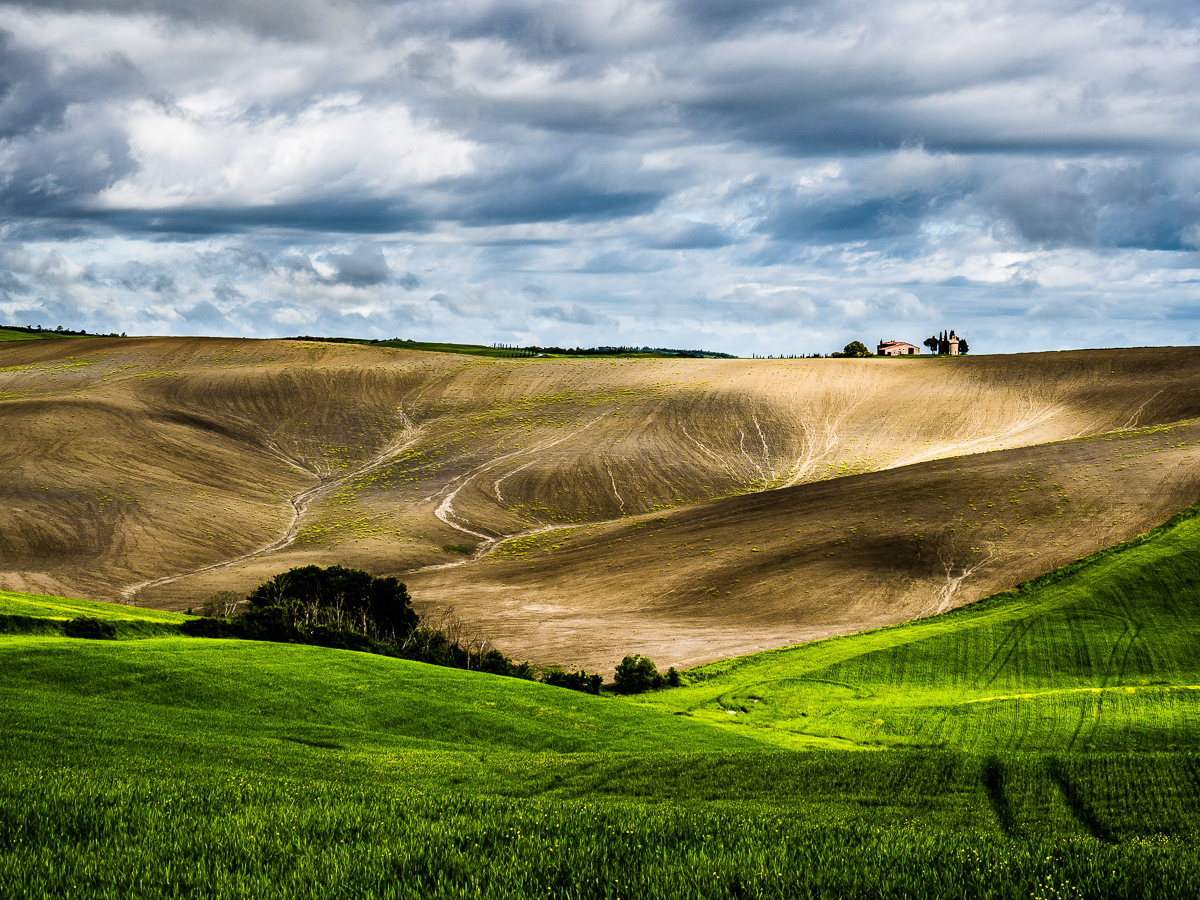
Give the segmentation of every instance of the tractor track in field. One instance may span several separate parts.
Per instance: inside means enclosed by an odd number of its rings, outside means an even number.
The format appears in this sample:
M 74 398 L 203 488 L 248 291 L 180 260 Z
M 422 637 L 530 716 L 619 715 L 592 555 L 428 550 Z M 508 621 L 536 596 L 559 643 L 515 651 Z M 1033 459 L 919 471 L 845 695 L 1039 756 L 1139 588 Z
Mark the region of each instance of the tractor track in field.
M 413 422 L 401 409 L 399 415 L 405 427 L 400 438 L 368 461 L 353 470 L 337 475 L 322 475 L 313 469 L 302 466 L 270 444 L 271 454 L 291 467 L 317 480 L 316 484 L 287 498 L 292 511 L 291 519 L 282 536 L 268 544 L 244 554 L 183 572 L 127 586 L 119 592 L 123 603 L 132 604 L 140 591 L 177 582 L 189 577 L 230 567 L 242 562 L 284 549 L 292 544 L 300 533 L 304 516 L 314 503 L 352 481 L 379 469 L 390 462 L 414 444 L 425 430 Z
M 608 414 L 601 414 L 568 435 L 527 448 L 522 448 L 481 464 L 468 472 L 458 477 L 426 500 L 433 500 L 455 482 L 460 483 L 444 498 L 435 511 L 435 516 L 447 526 L 484 541 L 468 558 L 447 563 L 436 564 L 412 569 L 407 572 L 422 572 L 461 567 L 481 560 L 502 543 L 559 529 L 577 527 L 572 525 L 549 525 L 505 535 L 487 534 L 475 530 L 456 517 L 453 510 L 453 500 L 461 490 L 469 485 L 477 476 L 486 472 L 505 460 L 542 453 L 579 435 L 604 418 Z M 536 457 L 503 474 L 493 482 L 492 490 L 499 503 L 504 503 L 500 485 L 509 477 L 537 462 Z M 599 522 L 587 524 L 604 524 Z

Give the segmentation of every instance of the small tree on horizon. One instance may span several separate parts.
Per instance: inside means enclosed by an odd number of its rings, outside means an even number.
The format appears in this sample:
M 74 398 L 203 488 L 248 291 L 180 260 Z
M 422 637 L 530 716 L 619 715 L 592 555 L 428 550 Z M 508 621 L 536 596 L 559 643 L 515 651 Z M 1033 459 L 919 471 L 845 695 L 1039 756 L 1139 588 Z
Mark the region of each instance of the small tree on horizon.
M 832 353 L 830 357 L 837 358 L 861 358 L 874 357 L 875 354 L 870 351 L 861 341 L 852 341 L 845 346 L 842 351 Z

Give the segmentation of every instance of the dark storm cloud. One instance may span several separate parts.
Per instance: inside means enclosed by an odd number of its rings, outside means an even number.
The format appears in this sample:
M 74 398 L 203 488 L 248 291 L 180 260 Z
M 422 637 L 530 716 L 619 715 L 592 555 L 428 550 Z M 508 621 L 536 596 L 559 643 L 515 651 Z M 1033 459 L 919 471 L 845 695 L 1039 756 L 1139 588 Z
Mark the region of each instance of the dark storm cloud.
M 541 306 L 533 308 L 532 313 L 536 316 L 567 324 L 592 325 L 611 324 L 612 320 L 596 313 L 578 304 L 567 305 L 557 304 L 548 306 Z
M 272 264 L 267 254 L 257 248 L 241 246 L 225 247 L 215 252 L 201 252 L 196 255 L 197 267 L 203 275 L 213 275 L 230 272 L 243 276 L 248 273 L 264 273 L 272 270 Z
M 759 229 L 778 239 L 797 241 L 828 243 L 862 240 L 875 240 L 909 233 L 916 229 L 938 204 L 946 202 L 947 198 L 916 193 L 893 197 L 861 196 L 832 196 L 808 198 L 789 192 L 781 197 L 775 209 L 761 222 Z
M 730 3 L 723 0 L 678 0 L 672 5 L 678 17 L 700 33 L 710 37 L 723 37 L 749 29 L 762 29 L 767 27 L 794 24 L 798 18 L 811 16 L 822 4 L 818 2 L 789 2 L 785 0 L 745 0 L 735 3 Z
M 118 52 L 107 52 L 97 59 L 64 68 L 55 65 L 48 52 L 21 46 L 10 32 L 0 30 L 0 139 L 11 138 L 36 130 L 62 128 L 67 108 L 73 104 L 89 103 L 127 97 L 137 92 L 143 83 L 140 74 L 129 58 Z
M 128 263 L 121 274 L 115 279 L 116 283 L 128 290 L 153 293 L 174 295 L 178 293 L 178 287 L 174 276 L 160 267 L 138 261 Z
M 10 299 L 15 295 L 24 295 L 29 293 L 29 287 L 26 283 L 11 272 L 5 271 L 0 271 L 0 296 L 4 299 Z
M 236 25 L 266 36 L 294 39 L 312 38 L 321 35 L 323 31 L 344 23 L 355 6 L 360 4 L 322 0 L 204 0 L 198 3 L 187 0 L 22 0 L 21 5 L 30 9 L 60 12 L 104 12 L 116 15 L 129 14 L 146 15 L 201 25 Z
M 1083 183 L 1087 173 L 1079 166 L 1067 166 L 1057 170 L 1020 168 L 1004 174 L 988 191 L 991 200 L 998 212 L 1012 224 L 1027 241 L 1041 246 L 1093 246 L 1096 241 L 1098 212 Z
M 468 225 L 502 225 L 529 222 L 551 222 L 572 219 L 580 221 L 629 217 L 651 211 L 669 194 L 667 190 L 654 188 L 657 181 L 610 164 L 588 165 L 591 152 L 585 151 L 570 157 L 556 149 L 531 151 L 515 164 L 497 165 L 470 177 L 444 180 L 441 216 Z
M 734 241 L 726 230 L 709 223 L 686 221 L 673 221 L 645 238 L 644 247 L 668 250 L 691 249 L 713 249 L 730 245 Z
M 220 328 L 229 326 L 229 321 L 221 311 L 211 303 L 206 301 L 202 301 L 191 308 L 182 313 L 183 317 L 187 322 L 211 328 Z
M 578 53 L 591 47 L 586 19 L 579 4 L 551 0 L 551 2 L 498 2 L 487 5 L 481 15 L 463 21 L 453 32 L 457 37 L 498 39 L 523 56 L 539 59 L 553 59 Z
M 0 150 L 0 211 L 11 215 L 41 217 L 72 209 L 80 199 L 92 196 L 135 169 L 124 132 L 105 107 L 109 104 L 136 95 L 143 84 L 140 74 L 125 56 L 111 52 L 94 61 L 66 67 L 56 66 L 48 53 L 21 46 L 11 33 L 0 31 Z
M 328 257 L 328 261 L 336 267 L 336 274 L 332 280 L 338 283 L 362 287 L 382 284 L 390 280 L 392 273 L 380 249 L 364 245 L 352 253 L 343 255 L 333 254 Z
M 1153 161 L 1133 165 L 1057 164 L 1033 161 L 1004 170 L 978 196 L 983 209 L 996 214 L 998 226 L 1011 228 L 1024 242 L 1043 247 L 1121 248 L 1178 252 L 1189 245 L 1189 233 L 1200 219 L 1200 187 Z
M 246 295 L 231 284 L 227 282 L 221 282 L 212 289 L 213 297 L 225 303 L 235 305 L 246 302 Z
M 276 204 L 233 207 L 203 207 L 163 209 L 77 210 L 70 213 L 73 217 L 102 224 L 127 232 L 178 236 L 182 238 L 254 231 L 265 227 L 309 231 L 368 234 L 427 229 L 430 221 L 427 213 L 408 207 L 403 200 L 374 199 L 331 199 Z

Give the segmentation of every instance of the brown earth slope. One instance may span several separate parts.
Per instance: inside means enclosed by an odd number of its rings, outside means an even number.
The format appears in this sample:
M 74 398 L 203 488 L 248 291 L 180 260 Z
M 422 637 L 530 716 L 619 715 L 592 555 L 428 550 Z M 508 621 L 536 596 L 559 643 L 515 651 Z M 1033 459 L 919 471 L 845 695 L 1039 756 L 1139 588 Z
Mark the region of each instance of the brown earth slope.
M 403 574 L 420 606 L 448 606 L 514 656 L 604 669 L 629 651 L 678 665 L 909 618 L 966 602 L 1153 526 L 1197 498 L 1200 465 L 1192 419 L 1200 414 L 1200 349 L 1166 348 L 917 360 L 497 360 L 307 342 L 163 338 L 25 343 L 0 347 L 0 408 L 6 451 L 0 458 L 0 585 L 182 609 L 221 589 L 247 590 L 274 572 L 312 562 Z

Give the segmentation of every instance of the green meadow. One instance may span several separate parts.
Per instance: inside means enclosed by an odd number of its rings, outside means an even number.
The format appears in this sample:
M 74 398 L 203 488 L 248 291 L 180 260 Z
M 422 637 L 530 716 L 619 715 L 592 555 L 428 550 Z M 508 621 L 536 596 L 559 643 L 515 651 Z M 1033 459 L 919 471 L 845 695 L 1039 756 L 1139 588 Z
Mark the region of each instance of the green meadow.
M 183 637 L 175 629 L 185 616 L 60 598 L 0 593 L 0 895 L 7 897 L 654 897 L 1119 898 L 1200 896 L 1200 506 L 1146 535 L 957 612 L 900 626 L 717 663 L 686 673 L 686 686 L 634 697 L 590 696 L 540 684 L 319 647 Z M 111 641 L 67 638 L 61 623 L 82 614 L 106 619 L 117 629 Z
M 53 339 L 65 337 L 65 335 L 57 334 L 51 331 L 37 332 L 29 332 L 21 330 L 4 328 L 0 328 L 0 342 Z

